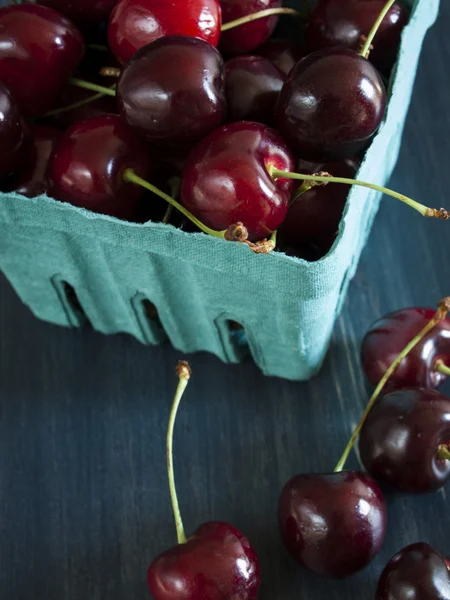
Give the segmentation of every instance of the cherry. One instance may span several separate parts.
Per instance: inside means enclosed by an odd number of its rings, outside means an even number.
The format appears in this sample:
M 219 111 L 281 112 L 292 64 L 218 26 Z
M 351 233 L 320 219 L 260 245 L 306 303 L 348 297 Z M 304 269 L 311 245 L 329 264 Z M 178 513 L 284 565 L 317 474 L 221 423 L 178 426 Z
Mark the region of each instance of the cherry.
M 195 38 L 183 36 L 169 36 L 158 40 L 140 49 L 125 67 L 118 83 L 117 92 L 119 110 L 130 125 L 152 142 L 167 145 L 193 144 L 221 125 L 225 119 L 226 111 L 224 73 L 224 63 L 218 51 L 205 41 Z
M 274 114 L 276 103 L 285 80 L 284 74 L 268 60 L 259 56 L 241 56 L 229 60 L 226 64 L 225 76 L 226 85 L 225 89 L 228 108 L 228 118 L 229 122 L 247 120 L 254 121 L 271 125 L 274 120 Z
M 31 141 L 28 127 L 20 111 L 8 89 L 0 82 L 0 179 L 3 179 L 19 170 L 27 158 L 30 149 Z
M 381 11 L 386 4 L 386 0 L 322 0 L 312 12 L 306 26 L 306 44 L 308 52 L 313 52 L 326 47 L 343 46 L 356 50 L 360 47 L 362 36 L 367 36 Z M 400 45 L 402 32 L 409 20 L 411 11 L 396 1 L 382 22 L 374 42 L 374 48 L 370 54 L 370 60 L 383 74 L 389 74 L 396 60 Z
M 36 5 L 23 4 L 0 8 L 0 79 L 10 90 L 24 113 L 30 115 L 40 115 L 51 109 L 67 80 L 81 61 L 84 51 L 84 43 L 81 33 L 67 18 L 50 8 Z
M 285 545 L 295 560 L 305 567 L 322 576 L 337 578 L 344 578 L 367 566 L 380 549 L 386 533 L 387 517 L 386 505 L 382 493 L 377 484 L 369 475 L 361 472 L 340 472 L 342 473 L 297 475 L 286 484 L 279 501 L 278 515 L 280 528 Z
M 296 42 L 288 39 L 284 39 L 272 38 L 260 47 L 257 50 L 257 54 L 269 60 L 286 75 L 288 75 L 297 62 L 303 58 L 304 54 L 302 46 Z
M 189 156 L 183 175 L 181 191 L 182 204 L 205 224 L 215 230 L 224 230 L 234 223 L 242 222 L 248 230 L 248 240 L 256 241 L 269 236 L 279 227 L 286 215 L 293 182 L 281 178 L 275 181 L 270 177 L 267 168 L 271 165 L 291 169 L 294 163 L 292 155 L 283 141 L 275 131 L 263 125 L 249 122 L 230 124 L 213 133 L 199 144 Z
M 307 243 L 317 245 L 326 254 L 335 240 L 349 192 L 350 186 L 331 183 L 325 186 L 315 186 L 304 192 L 291 203 L 287 216 L 279 230 L 279 242 L 292 248 L 301 247 Z M 309 173 L 328 172 L 338 177 L 353 178 L 358 170 L 358 162 L 354 160 L 349 160 L 340 162 L 321 164 L 306 164 L 301 160 L 297 166 L 298 171 Z
M 228 55 L 238 55 L 250 53 L 267 41 L 271 35 L 278 21 L 278 16 L 269 16 L 241 26 L 231 30 L 223 32 L 220 41 L 220 48 L 222 52 Z M 280 8 L 282 4 L 282 0 L 220 0 L 224 24 L 266 9 Z
M 218 0 L 173 0 L 169 2 L 165 0 L 118 0 L 111 14 L 108 29 L 109 46 L 120 62 L 125 63 L 132 57 L 137 50 L 162 37 L 176 35 L 188 36 L 202 39 L 213 46 L 217 46 L 220 36 L 221 20 L 221 10 Z
M 180 513 L 175 485 L 173 462 L 173 431 L 179 405 L 191 375 L 189 364 L 180 361 L 177 370 L 179 381 L 170 416 L 167 438 L 167 455 L 170 492 L 177 530 L 178 546 L 165 552 L 155 559 L 149 568 L 147 578 L 149 590 L 154 600 L 219 600 L 235 598 L 241 600 L 256 600 L 260 584 L 260 570 L 258 558 L 249 541 L 236 528 L 225 522 L 211 522 L 200 526 L 190 538 L 186 539 Z
M 36 0 L 35 3 L 49 7 L 59 11 L 75 22 L 83 26 L 90 26 L 98 24 L 107 18 L 117 0 Z
M 361 431 L 359 445 L 361 460 L 368 471 L 379 481 L 388 484 L 398 490 L 410 493 L 421 493 L 434 491 L 442 487 L 450 474 L 450 461 L 441 456 L 450 442 L 450 400 L 436 391 L 422 388 L 409 388 L 395 391 L 380 398 L 368 416 Z
M 291 72 L 280 95 L 277 110 L 278 125 L 283 136 L 301 158 L 315 162 L 327 162 L 351 158 L 368 144 L 379 127 L 384 116 L 386 105 L 386 92 L 381 77 L 374 67 L 364 58 L 352 50 L 341 47 L 323 49 L 308 56 L 297 64 Z
M 428 544 L 422 543 L 415 543 L 401 550 L 388 564 L 382 574 L 378 584 L 375 600 L 450 600 L 450 575 L 444 557 Z
M 76 124 L 66 131 L 56 147 L 50 163 L 51 192 L 56 199 L 103 214 L 125 219 L 134 218 L 139 200 L 143 192 L 141 188 L 124 181 L 124 171 L 130 167 L 145 178 L 150 174 L 150 160 L 147 146 L 119 116 L 106 115 Z
M 9 181 L 5 191 L 13 191 L 28 197 L 35 197 L 45 194 L 49 191 L 50 185 L 48 174 L 48 168 L 50 157 L 58 140 L 62 137 L 62 132 L 52 127 L 35 125 L 32 131 L 34 140 L 34 144 L 28 160 L 24 167 Z

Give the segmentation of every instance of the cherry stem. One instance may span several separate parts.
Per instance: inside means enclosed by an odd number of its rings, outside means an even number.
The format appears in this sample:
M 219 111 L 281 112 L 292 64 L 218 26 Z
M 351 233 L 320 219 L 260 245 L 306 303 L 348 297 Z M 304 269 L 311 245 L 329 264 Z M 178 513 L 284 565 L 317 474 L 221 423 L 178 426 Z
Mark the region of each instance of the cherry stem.
M 402 361 L 421 341 L 441 320 L 445 319 L 450 309 L 450 297 L 446 297 L 439 303 L 439 307 L 435 314 L 423 329 L 411 341 L 396 358 L 383 376 L 371 397 L 360 421 L 354 431 L 335 469 L 335 472 L 341 472 L 344 468 L 346 462 L 360 432 L 374 404 L 380 395 L 389 379 Z
M 441 360 L 437 360 L 435 366 L 435 371 L 439 372 L 447 376 L 450 376 L 450 367 L 449 367 Z
M 172 177 L 169 182 L 171 187 L 171 198 L 177 198 L 179 191 L 181 182 L 178 177 Z M 173 212 L 174 208 L 171 204 L 169 204 L 162 220 L 163 224 L 168 224 Z
M 445 209 L 436 209 L 427 207 L 404 195 L 384 187 L 375 184 L 357 180 L 332 176 L 328 174 L 316 175 L 307 175 L 288 172 L 279 170 L 272 166 L 268 166 L 268 172 L 274 179 L 283 178 L 326 183 L 337 183 L 349 185 L 356 185 L 361 187 L 368 188 L 383 193 L 399 200 L 417 211 L 425 217 L 439 218 L 445 220 L 449 219 L 450 215 Z
M 449 460 L 450 462 L 450 442 L 440 444 L 438 448 L 437 455 L 438 459 L 445 460 Z
M 360 55 L 367 59 L 370 53 L 373 41 L 383 21 L 396 0 L 388 0 L 386 4 L 380 13 L 374 25 L 368 35 L 360 52 Z
M 288 8 L 272 8 L 270 9 L 265 9 L 229 22 L 222 25 L 221 31 L 225 32 L 239 26 L 247 24 L 259 19 L 272 16 L 283 15 L 289 15 L 299 17 L 303 16 L 300 12 L 294 9 Z
M 101 92 L 67 106 L 52 110 L 45 114 L 45 117 L 49 117 L 56 116 L 65 112 L 68 112 L 76 109 L 91 103 L 95 101 L 104 97 L 104 93 Z
M 108 50 L 107 46 L 102 45 L 93 43 L 95 44 L 90 44 L 86 47 L 89 49 L 95 50 L 101 52 L 108 52 Z
M 100 93 L 104 95 L 108 95 L 114 97 L 117 95 L 115 89 L 110 88 L 102 86 L 89 82 L 76 78 L 70 78 L 69 83 L 77 87 L 93 91 Z
M 99 73 L 100 75 L 101 76 L 106 77 L 110 77 L 119 78 L 121 74 L 122 70 L 116 67 L 102 67 Z
M 179 381 L 175 394 L 170 414 L 169 421 L 166 444 L 168 476 L 170 493 L 176 527 L 178 543 L 183 545 L 187 541 L 181 516 L 176 489 L 174 473 L 173 456 L 173 439 L 174 427 L 180 402 L 187 387 L 191 374 L 191 370 L 189 364 L 184 361 L 179 361 L 176 371 Z

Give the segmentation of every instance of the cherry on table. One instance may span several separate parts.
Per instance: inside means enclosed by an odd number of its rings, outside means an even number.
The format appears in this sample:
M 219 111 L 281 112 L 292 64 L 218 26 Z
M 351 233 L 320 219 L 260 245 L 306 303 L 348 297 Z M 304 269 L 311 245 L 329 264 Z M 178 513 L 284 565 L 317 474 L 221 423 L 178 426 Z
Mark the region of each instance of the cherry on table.
M 368 565 L 380 549 L 385 536 L 387 523 L 387 511 L 384 497 L 377 483 L 366 473 L 349 471 L 329 474 L 308 474 L 295 476 L 285 486 L 279 500 L 278 515 L 280 530 L 286 547 L 294 559 L 301 565 L 319 575 L 334 578 L 345 578 Z
M 2 180 L 20 170 L 22 166 L 26 161 L 31 148 L 31 138 L 28 126 L 10 92 L 0 81 L 0 114 L 2 117 L 0 120 L 0 179 Z
M 450 573 L 448 569 L 447 562 L 441 554 L 428 544 L 420 542 L 411 545 L 403 549 L 395 556 L 391 560 L 385 568 L 378 583 L 375 600 L 405 600 L 409 599 L 426 600 L 450 600 Z
M 203 39 L 213 46 L 217 46 L 220 37 L 221 21 L 221 10 L 218 0 L 173 0 L 169 2 L 165 0 L 118 0 L 111 14 L 108 27 L 108 34 L 109 46 L 120 62 L 125 63 L 134 55 L 137 50 L 162 37 L 177 35 Z
M 327 0 L 319 2 L 309 17 L 306 27 L 306 47 L 308 52 L 314 52 L 326 47 L 339 46 L 345 46 L 356 51 L 361 44 L 361 36 L 367 36 L 385 5 L 387 0 Z M 382 22 L 373 43 L 374 47 L 370 54 L 369 60 L 385 75 L 389 74 L 396 60 L 399 51 L 402 33 L 410 18 L 410 10 L 400 3 L 396 1 Z
M 421 331 L 433 316 L 435 311 L 427 308 L 409 307 L 391 313 L 381 318 L 372 325 L 363 340 L 361 350 L 362 365 L 367 378 L 372 385 L 376 385 L 394 359 L 405 345 Z M 446 379 L 445 369 L 439 370 L 440 360 L 450 366 L 450 319 L 446 318 L 441 320 L 403 360 L 390 378 L 388 383 L 389 389 L 396 389 L 404 387 L 413 387 L 436 388 Z
M 381 76 L 367 60 L 352 50 L 340 47 L 322 49 L 301 60 L 292 70 L 281 92 L 277 109 L 278 126 L 283 136 L 300 158 L 314 162 L 329 162 L 353 157 L 368 144 L 378 129 L 384 116 L 386 105 L 386 93 Z
M 440 450 L 450 445 L 450 399 L 435 391 L 422 388 L 408 388 L 395 391 L 380 398 L 369 414 L 361 431 L 359 442 L 360 457 L 365 467 L 377 481 L 385 483 L 402 492 L 415 493 L 423 493 L 435 491 L 444 485 L 450 474 L 450 461 L 440 456 Z
M 52 108 L 62 88 L 81 61 L 84 53 L 84 40 L 76 26 L 59 12 L 44 6 L 23 4 L 0 8 L 0 79 L 10 90 L 22 111 L 29 116 L 42 115 Z
M 99 24 L 108 17 L 117 0 L 35 0 L 34 3 L 52 8 L 62 13 L 67 17 L 81 26 L 91 26 Z
M 117 115 L 106 115 L 76 124 L 65 132 L 56 147 L 50 162 L 51 193 L 58 200 L 99 213 L 125 219 L 133 219 L 136 215 L 139 200 L 143 193 L 142 188 L 126 182 L 123 176 L 125 169 L 131 168 L 142 177 L 149 177 L 151 170 L 151 161 L 147 144 Z
M 225 66 L 225 88 L 228 112 L 228 122 L 248 120 L 272 125 L 275 118 L 275 107 L 286 76 L 273 64 L 268 60 L 260 56 L 249 55 L 237 57 L 229 60 Z
M 250 241 L 254 242 L 268 237 L 280 226 L 286 215 L 292 188 L 292 181 L 284 179 L 273 180 L 267 170 L 270 165 L 287 170 L 293 169 L 294 161 L 290 151 L 279 135 L 273 130 L 261 124 L 249 122 L 243 122 L 227 125 L 213 133 L 201 142 L 189 156 L 182 178 L 181 197 L 184 206 L 207 226 L 215 230 L 226 230 L 233 224 L 242 222 L 248 230 Z
M 160 39 L 140 49 L 127 64 L 118 83 L 117 92 L 119 110 L 128 123 L 142 135 L 155 144 L 172 145 L 188 144 L 192 145 L 210 133 L 224 122 L 226 115 L 224 68 L 223 60 L 218 51 L 205 41 L 196 38 L 184 36 L 169 36 Z
M 274 38 L 270 39 L 257 49 L 257 54 L 269 60 L 287 76 L 298 61 L 299 62 L 304 56 L 304 50 L 300 44 L 292 40 L 281 38 L 282 39 Z

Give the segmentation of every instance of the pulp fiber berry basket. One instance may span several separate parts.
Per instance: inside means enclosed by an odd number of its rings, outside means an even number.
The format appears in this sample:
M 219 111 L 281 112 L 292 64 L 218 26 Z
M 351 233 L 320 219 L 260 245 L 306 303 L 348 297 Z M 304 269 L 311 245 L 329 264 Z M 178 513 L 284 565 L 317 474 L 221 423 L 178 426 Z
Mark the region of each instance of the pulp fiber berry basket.
M 145 344 L 158 344 L 167 338 L 181 352 L 209 351 L 229 363 L 239 362 L 249 353 L 264 374 L 295 380 L 306 380 L 317 372 L 325 356 L 335 319 L 341 308 L 379 206 L 380 195 L 369 190 L 353 187 L 350 193 L 337 240 L 327 257 L 312 263 L 276 252 L 269 255 L 256 255 L 247 246 L 197 234 L 188 233 L 160 223 L 132 224 L 96 214 L 44 197 L 29 199 L 16 194 L 0 194 L 0 267 L 22 300 L 38 318 L 63 326 L 78 327 L 87 318 L 96 330 L 105 334 L 127 332 Z M 412 11 L 411 21 L 404 31 L 398 62 L 391 79 L 389 105 L 385 121 L 367 153 L 357 178 L 383 185 L 387 182 L 397 161 L 402 133 L 424 36 L 437 17 L 440 0 L 409 0 Z M 232 322 L 240 323 L 244 329 L 237 332 Z

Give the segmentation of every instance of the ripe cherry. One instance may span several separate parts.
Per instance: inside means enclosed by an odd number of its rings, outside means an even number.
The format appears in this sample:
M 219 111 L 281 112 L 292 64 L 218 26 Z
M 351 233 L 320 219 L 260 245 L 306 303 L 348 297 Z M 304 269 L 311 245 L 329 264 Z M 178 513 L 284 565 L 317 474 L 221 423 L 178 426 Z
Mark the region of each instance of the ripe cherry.
M 227 55 L 238 55 L 250 53 L 267 41 L 271 35 L 278 21 L 278 16 L 269 16 L 222 33 L 220 40 L 220 48 L 223 53 Z M 224 24 L 266 9 L 279 8 L 282 4 L 282 0 L 220 0 Z
M 35 125 L 32 130 L 34 142 L 28 159 L 20 171 L 9 181 L 5 191 L 14 191 L 30 198 L 39 196 L 48 193 L 50 188 L 49 175 L 49 163 L 50 157 L 58 140 L 62 137 L 62 132 L 55 128 L 46 126 Z
M 285 545 L 295 560 L 301 565 L 322 576 L 337 578 L 344 578 L 367 566 L 379 551 L 385 537 L 387 521 L 387 510 L 383 495 L 376 482 L 367 474 L 360 472 L 342 472 L 330 474 L 297 475 L 286 484 L 279 501 L 278 515 L 280 528 Z
M 132 220 L 136 215 L 138 202 L 143 192 L 141 188 L 124 181 L 124 170 L 131 168 L 142 177 L 148 177 L 150 173 L 150 160 L 147 146 L 119 116 L 106 115 L 76 124 L 66 131 L 56 147 L 50 163 L 51 192 L 56 199 L 99 213 Z
M 275 107 L 285 80 L 284 74 L 268 60 L 261 56 L 240 56 L 226 62 L 225 78 L 226 84 L 225 88 L 228 110 L 228 122 L 248 120 L 272 125 L 275 117 Z
M 297 42 L 287 39 L 279 39 L 275 38 L 267 41 L 267 42 L 257 49 L 257 54 L 269 60 L 284 73 L 288 75 L 297 62 L 303 58 L 304 54 L 303 48 Z
M 292 169 L 294 162 L 291 153 L 279 135 L 273 130 L 263 125 L 249 122 L 230 124 L 213 133 L 199 144 L 190 155 L 183 174 L 181 197 L 183 205 L 207 226 L 215 230 L 226 230 L 229 226 L 241 221 L 248 230 L 250 241 L 257 241 L 267 237 L 278 228 L 286 216 L 293 182 L 281 178 L 274 182 L 267 170 L 271 164 L 280 169 L 282 164 L 286 170 Z
M 0 82 L 0 181 L 18 171 L 28 158 L 31 145 L 31 138 L 28 127 L 17 105 L 8 89 Z
M 66 17 L 50 8 L 36 5 L 23 4 L 0 8 L 0 79 L 10 90 L 23 112 L 29 115 L 41 115 L 53 107 L 65 83 L 81 61 L 84 53 L 84 43 L 81 33 Z
M 126 66 L 119 81 L 117 90 L 119 110 L 131 126 L 153 143 L 167 145 L 191 145 L 207 135 L 222 124 L 226 116 L 226 105 L 224 89 L 224 62 L 218 51 L 204 40 L 183 36 L 170 36 L 158 40 L 140 49 Z
M 328 47 L 337 46 L 345 46 L 357 51 L 361 44 L 361 36 L 367 36 L 386 3 L 386 0 L 321 0 L 312 12 L 306 26 L 306 46 L 309 53 Z M 389 74 L 396 60 L 399 50 L 402 31 L 409 21 L 410 11 L 399 2 L 395 2 L 384 19 L 373 42 L 374 49 L 370 52 L 370 60 L 383 74 Z
M 432 547 L 424 543 L 415 543 L 401 550 L 388 564 L 382 574 L 378 584 L 375 600 L 405 600 L 409 599 L 426 600 L 450 600 L 450 574 L 444 557 Z
M 328 162 L 350 158 L 355 155 L 368 144 L 379 127 L 384 116 L 386 105 L 386 92 L 381 77 L 374 67 L 364 58 L 355 52 L 346 48 L 336 47 L 315 52 L 298 63 L 291 72 L 280 95 L 277 110 L 278 125 L 283 136 L 300 158 L 315 162 Z
M 43 5 L 59 11 L 67 17 L 81 26 L 92 26 L 100 23 L 107 18 L 117 0 L 36 0 L 36 4 Z
M 435 312 L 431 309 L 411 307 L 402 309 L 389 314 L 375 322 L 370 328 L 363 340 L 361 350 L 361 358 L 364 371 L 371 384 L 375 385 L 381 378 L 394 358 L 406 344 L 412 338 L 427 324 Z M 388 389 L 397 389 L 405 387 L 413 387 L 436 388 L 444 381 L 449 373 L 442 363 L 450 365 L 450 319 L 446 318 L 440 321 L 435 327 L 408 356 L 404 358 L 389 380 Z
M 450 460 L 445 459 L 442 455 L 450 443 L 450 400 L 436 391 L 422 388 L 408 388 L 392 392 L 379 399 L 369 414 L 360 434 L 359 447 L 361 459 L 365 467 L 377 481 L 383 482 L 401 491 L 411 493 L 421 493 L 434 491 L 443 486 L 450 474 Z
M 221 22 L 221 10 L 218 0 L 157 0 L 119 0 L 116 4 L 110 17 L 108 28 L 109 46 L 120 62 L 125 63 L 132 57 L 137 50 L 160 38 L 173 35 L 188 36 L 202 39 L 213 46 L 217 46 L 220 36 Z

